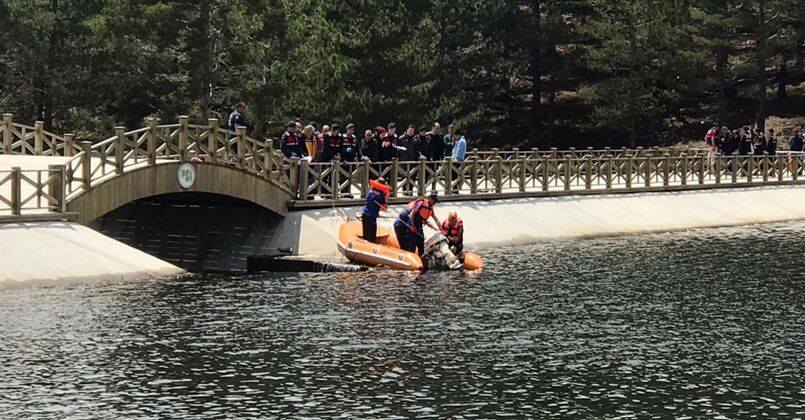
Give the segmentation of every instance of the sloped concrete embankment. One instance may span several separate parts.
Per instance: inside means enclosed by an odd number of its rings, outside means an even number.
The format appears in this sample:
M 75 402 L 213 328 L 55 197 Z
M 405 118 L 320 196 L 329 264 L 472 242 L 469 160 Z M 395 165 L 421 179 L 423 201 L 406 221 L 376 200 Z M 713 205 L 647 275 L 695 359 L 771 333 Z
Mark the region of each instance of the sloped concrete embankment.
M 437 216 L 444 217 L 452 210 L 458 211 L 465 223 L 465 244 L 471 248 L 530 243 L 554 239 L 603 236 L 777 222 L 805 219 L 805 187 L 797 186 L 759 187 L 696 191 L 516 199 L 512 200 L 442 203 L 437 206 Z M 295 249 L 302 255 L 327 256 L 337 254 L 336 246 L 337 230 L 341 220 L 332 209 L 291 212 L 278 229 L 275 240 Z M 360 208 L 347 208 L 337 210 L 354 218 Z M 393 220 L 381 220 L 382 225 L 390 226 Z M 403 206 L 394 206 L 393 210 L 399 211 Z
M 39 285 L 51 285 L 95 281 L 125 281 L 160 277 L 181 274 L 183 270 L 115 240 L 84 226 L 67 222 L 37 222 L 32 223 L 0 224 L 0 289 L 14 287 L 27 287 Z

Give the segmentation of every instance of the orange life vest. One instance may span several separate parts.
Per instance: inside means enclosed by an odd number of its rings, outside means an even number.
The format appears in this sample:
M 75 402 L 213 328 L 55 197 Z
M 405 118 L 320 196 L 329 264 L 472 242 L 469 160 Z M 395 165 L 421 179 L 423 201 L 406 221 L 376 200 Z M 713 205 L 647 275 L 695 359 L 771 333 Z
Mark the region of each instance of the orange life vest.
M 375 180 L 370 180 L 369 183 L 370 188 L 374 189 L 380 192 L 382 192 L 388 197 L 390 194 L 390 186 L 386 184 L 383 184 Z
M 415 200 L 408 203 L 407 207 L 409 211 L 414 209 L 418 202 L 421 202 L 418 212 L 420 217 L 423 221 L 427 221 L 433 214 L 433 210 L 427 198 L 421 198 Z
M 446 220 L 442 223 L 441 230 L 442 234 L 448 237 L 454 237 L 459 236 L 460 230 L 463 226 L 463 221 L 459 218 L 456 223 L 454 227 L 450 227 L 450 219 Z

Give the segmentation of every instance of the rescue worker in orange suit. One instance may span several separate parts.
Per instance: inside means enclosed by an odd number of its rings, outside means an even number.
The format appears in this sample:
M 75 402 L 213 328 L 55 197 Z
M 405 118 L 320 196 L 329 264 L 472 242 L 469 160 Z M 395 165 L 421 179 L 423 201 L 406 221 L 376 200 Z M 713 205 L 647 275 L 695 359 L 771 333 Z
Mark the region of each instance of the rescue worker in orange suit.
M 377 243 L 377 220 L 380 211 L 385 211 L 387 208 L 387 198 L 390 192 L 390 187 L 382 177 L 375 180 L 369 180 L 370 189 L 371 188 L 366 198 L 366 203 L 363 209 L 361 217 L 363 230 L 363 239 L 369 242 Z
M 458 257 L 463 252 L 463 233 L 464 235 L 463 221 L 458 216 L 456 212 L 450 212 L 447 220 L 444 221 L 441 226 L 441 232 L 448 240 L 452 252 Z
M 410 202 L 397 218 L 394 224 L 395 233 L 399 242 L 401 249 L 411 252 L 417 252 L 421 257 L 424 252 L 424 239 L 423 225 L 426 224 L 432 229 L 439 230 L 430 223 L 431 218 L 436 222 L 436 226 L 440 226 L 441 224 L 435 214 L 434 207 L 438 200 L 438 195 L 434 192 L 427 198 L 420 198 Z

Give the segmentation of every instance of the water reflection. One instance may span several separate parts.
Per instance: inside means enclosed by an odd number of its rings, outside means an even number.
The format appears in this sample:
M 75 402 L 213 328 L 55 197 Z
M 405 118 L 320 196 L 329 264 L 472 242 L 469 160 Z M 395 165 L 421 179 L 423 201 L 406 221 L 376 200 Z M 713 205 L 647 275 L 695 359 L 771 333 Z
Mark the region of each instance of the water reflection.
M 621 416 L 795 417 L 805 415 L 803 277 L 798 260 L 805 243 L 805 223 L 786 224 L 552 243 L 486 250 L 487 267 L 481 274 L 372 272 L 332 274 L 282 274 L 239 277 L 201 276 L 150 282 L 0 292 L 0 410 L 4 417 L 95 417 L 296 416 L 328 417 L 345 414 L 353 417 Z

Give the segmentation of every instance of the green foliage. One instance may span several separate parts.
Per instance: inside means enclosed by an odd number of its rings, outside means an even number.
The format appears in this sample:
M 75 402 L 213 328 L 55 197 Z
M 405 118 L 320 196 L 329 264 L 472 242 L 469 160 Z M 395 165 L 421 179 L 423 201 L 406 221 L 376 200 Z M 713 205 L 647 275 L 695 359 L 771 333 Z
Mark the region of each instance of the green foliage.
M 179 114 L 189 114 L 195 122 L 216 116 L 224 123 L 235 102 L 244 100 L 254 135 L 276 135 L 287 120 L 297 117 L 320 124 L 353 122 L 363 128 L 396 121 L 401 125 L 457 124 L 486 145 L 564 146 L 656 144 L 671 127 L 700 128 L 693 121 L 715 117 L 731 124 L 755 118 L 761 123 L 767 114 L 766 93 L 776 81 L 779 91 L 803 82 L 803 11 L 799 0 L 172 0 L 6 0 L 0 3 L 0 107 L 23 121 L 42 119 L 51 130 L 76 132 L 83 139 L 102 139 L 115 124 L 137 127 L 147 115 L 173 122 Z M 753 115 L 743 115 L 747 102 L 756 104 Z

